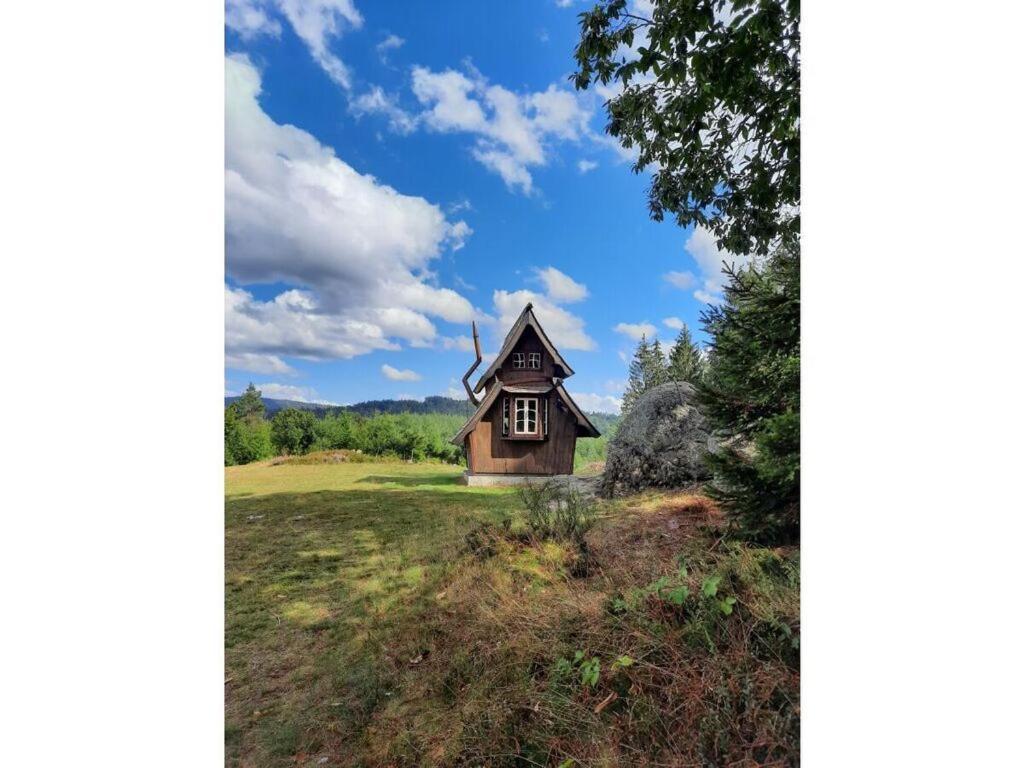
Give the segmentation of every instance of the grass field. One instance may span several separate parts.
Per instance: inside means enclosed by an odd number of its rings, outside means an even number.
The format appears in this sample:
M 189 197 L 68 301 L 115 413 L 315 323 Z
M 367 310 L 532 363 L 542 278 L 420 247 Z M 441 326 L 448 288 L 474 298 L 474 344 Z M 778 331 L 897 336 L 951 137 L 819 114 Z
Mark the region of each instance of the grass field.
M 369 463 L 252 465 L 226 468 L 226 761 L 229 766 L 555 766 L 795 764 L 798 746 L 798 553 L 723 543 L 709 501 L 687 494 L 650 494 L 600 506 L 600 521 L 587 537 L 593 566 L 580 573 L 579 551 L 563 542 L 532 540 L 524 534 L 519 498 L 511 489 L 468 488 L 457 483 L 462 469 L 441 464 Z M 467 547 L 470 530 L 485 532 Z
M 314 723 L 326 736 L 343 733 L 358 716 L 336 699 L 352 682 L 348 673 L 380 650 L 380 636 L 426 606 L 457 553 L 462 534 L 477 520 L 497 520 L 514 507 L 514 497 L 507 489 L 472 489 L 456 484 L 463 469 L 439 464 L 377 463 L 292 466 L 260 464 L 226 468 L 226 740 L 229 759 L 246 754 L 254 765 L 271 764 L 275 758 L 290 757 L 304 742 L 300 732 Z

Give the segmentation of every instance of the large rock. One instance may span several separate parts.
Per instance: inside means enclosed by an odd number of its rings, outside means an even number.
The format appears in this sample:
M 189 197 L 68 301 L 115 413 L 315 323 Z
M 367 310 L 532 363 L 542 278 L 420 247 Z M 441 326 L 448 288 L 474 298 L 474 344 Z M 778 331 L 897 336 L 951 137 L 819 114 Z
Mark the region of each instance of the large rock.
M 654 487 L 680 487 L 710 476 L 702 461 L 702 456 L 715 447 L 709 424 L 696 405 L 696 392 L 693 386 L 684 382 L 671 382 L 656 387 L 643 394 L 620 423 L 617 434 L 609 444 L 601 491 L 607 496 Z

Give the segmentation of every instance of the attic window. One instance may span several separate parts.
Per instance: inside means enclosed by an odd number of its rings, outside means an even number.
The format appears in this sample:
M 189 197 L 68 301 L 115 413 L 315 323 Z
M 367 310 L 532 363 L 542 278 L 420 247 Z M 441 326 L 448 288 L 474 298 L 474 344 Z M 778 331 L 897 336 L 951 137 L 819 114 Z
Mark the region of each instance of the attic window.
M 512 355 L 513 368 L 517 369 L 521 369 L 526 367 L 525 353 L 519 352 L 514 352 Z
M 541 367 L 541 353 L 537 352 L 530 352 L 528 355 L 529 368 L 532 369 L 539 370 Z

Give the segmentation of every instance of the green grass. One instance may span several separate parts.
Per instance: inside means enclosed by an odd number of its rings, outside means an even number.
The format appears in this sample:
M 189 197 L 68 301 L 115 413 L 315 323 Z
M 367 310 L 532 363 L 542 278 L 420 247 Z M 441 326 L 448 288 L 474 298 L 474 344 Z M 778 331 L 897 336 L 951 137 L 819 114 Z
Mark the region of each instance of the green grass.
M 516 507 L 514 494 L 506 489 L 473 489 L 457 484 L 462 468 L 436 464 L 370 463 L 321 465 L 251 465 L 226 468 L 226 743 L 229 764 L 288 765 L 294 753 L 312 752 L 349 737 L 381 696 L 387 696 L 386 681 L 374 679 L 372 659 L 387 651 L 385 640 L 400 624 L 414 623 L 417 615 L 431 606 L 438 586 L 458 554 L 464 533 L 477 521 L 497 521 Z
M 768 549 L 727 539 L 721 511 L 709 498 L 684 492 L 653 492 L 597 504 L 597 521 L 585 544 L 528 537 L 521 501 L 514 490 L 460 486 L 461 467 L 376 461 L 364 463 L 260 464 L 226 468 L 226 625 L 225 743 L 227 764 L 238 768 L 328 765 L 349 768 L 487 765 L 493 768 L 570 764 L 583 768 L 679 765 L 796 765 L 799 759 L 799 549 Z

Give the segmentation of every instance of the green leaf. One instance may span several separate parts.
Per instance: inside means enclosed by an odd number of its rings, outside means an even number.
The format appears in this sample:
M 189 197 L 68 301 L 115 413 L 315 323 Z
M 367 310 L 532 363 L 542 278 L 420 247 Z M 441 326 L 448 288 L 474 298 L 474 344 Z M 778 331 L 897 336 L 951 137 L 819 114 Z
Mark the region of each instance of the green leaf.
M 738 600 L 734 597 L 728 597 L 718 603 L 719 608 L 724 615 L 730 615 L 733 611 L 733 606 Z
M 666 597 L 669 602 L 677 606 L 682 606 L 689 595 L 689 588 L 685 585 L 681 585 L 667 592 Z
M 627 655 L 621 655 L 617 657 L 613 663 L 613 668 L 625 668 L 633 665 L 634 659 Z
M 595 687 L 599 679 L 600 661 L 596 656 L 587 661 L 583 662 L 580 667 L 581 679 L 582 683 L 591 687 Z
M 712 598 L 717 594 L 718 586 L 722 579 L 721 575 L 715 575 L 704 579 L 702 586 L 702 592 L 705 597 Z
M 580 650 L 577 650 L 574 655 L 574 663 L 578 663 L 582 660 L 584 656 L 584 652 Z

